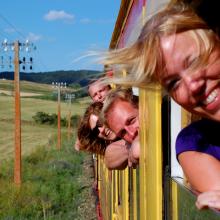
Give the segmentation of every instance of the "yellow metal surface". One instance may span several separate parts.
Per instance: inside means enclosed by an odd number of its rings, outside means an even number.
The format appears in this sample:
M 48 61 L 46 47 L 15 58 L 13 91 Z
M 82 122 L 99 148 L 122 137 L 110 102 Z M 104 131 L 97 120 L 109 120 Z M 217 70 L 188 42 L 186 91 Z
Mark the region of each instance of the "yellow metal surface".
M 119 219 L 118 214 L 118 172 L 120 171 L 116 170 L 113 170 L 115 171 L 111 171 L 113 172 L 112 185 L 112 196 L 113 194 L 112 203 L 112 208 L 113 206 L 112 212 L 113 220 L 117 220 Z
M 116 23 L 115 24 L 114 31 L 113 31 L 111 40 L 109 48 L 111 49 L 116 48 L 118 44 L 120 39 L 121 39 L 121 35 L 123 34 L 123 31 L 131 9 L 133 4 L 134 0 L 121 0 L 120 10 L 119 11 Z
M 122 171 L 118 171 L 118 189 L 119 187 L 118 191 L 118 195 L 119 201 L 117 208 L 117 212 L 120 220 L 123 220 L 123 210 L 124 206 L 123 195 L 123 175 Z
M 123 218 L 124 220 L 128 220 L 129 218 L 129 176 L 128 178 L 129 171 L 128 166 L 126 169 L 122 171 L 122 177 L 123 177 L 122 179 L 124 183 L 123 186 L 122 198 L 123 202 Z
M 126 77 L 127 74 L 126 70 L 123 69 L 122 72 L 123 77 Z
M 139 106 L 140 124 L 140 137 L 141 145 L 140 168 L 140 204 L 141 204 L 140 211 L 140 218 L 146 220 L 162 220 L 162 165 L 161 132 L 161 91 L 159 87 L 154 89 L 148 89 L 148 91 L 144 89 L 140 89 L 140 101 L 141 105 Z
M 177 188 L 177 184 L 176 182 L 172 180 L 171 182 L 172 192 L 172 220 L 178 220 L 178 197 Z
M 132 169 L 132 177 L 133 185 L 132 183 L 133 188 L 132 189 L 133 201 L 132 208 L 133 216 L 133 220 L 137 220 L 137 174 L 136 169 Z
M 109 181 L 109 172 L 107 168 L 106 169 L 105 164 L 103 160 L 103 156 L 100 156 L 98 157 L 99 161 L 99 180 L 98 178 L 99 186 L 99 194 L 101 209 L 103 219 L 107 220 L 111 220 L 111 199 L 111 181 Z

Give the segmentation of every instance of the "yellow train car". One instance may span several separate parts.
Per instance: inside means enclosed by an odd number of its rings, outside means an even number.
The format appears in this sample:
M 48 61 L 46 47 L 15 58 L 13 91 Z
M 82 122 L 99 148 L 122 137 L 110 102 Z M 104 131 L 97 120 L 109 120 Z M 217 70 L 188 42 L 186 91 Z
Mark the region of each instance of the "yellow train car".
M 141 154 L 139 166 L 135 169 L 130 168 L 120 171 L 117 170 L 111 171 L 106 168 L 102 157 L 98 155 L 97 162 L 97 169 L 96 175 L 98 183 L 99 203 L 99 219 L 108 220 L 204 220 L 202 219 L 211 220 L 220 219 L 220 215 L 217 211 L 208 209 L 200 211 L 195 207 L 196 196 L 188 186 L 182 170 L 176 159 L 175 152 L 175 140 L 177 135 L 180 130 L 194 119 L 194 116 L 185 111 L 171 100 L 169 97 L 163 95 L 160 86 L 152 90 L 132 88 L 138 93 L 140 102 L 139 106 L 141 149 Z M 159 0 L 122 0 L 117 20 L 110 44 L 110 49 L 120 48 L 130 44 L 137 38 L 144 21 L 149 16 L 156 12 L 159 9 L 175 1 Z M 184 1 L 187 3 L 195 3 L 196 6 L 200 1 Z

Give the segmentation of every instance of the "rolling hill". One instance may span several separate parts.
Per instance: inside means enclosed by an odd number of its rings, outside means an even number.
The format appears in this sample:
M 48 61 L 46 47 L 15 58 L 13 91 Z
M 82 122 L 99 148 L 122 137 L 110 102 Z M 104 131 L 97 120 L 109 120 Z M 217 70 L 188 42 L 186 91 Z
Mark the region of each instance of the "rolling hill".
M 61 71 L 43 72 L 34 72 L 32 73 L 20 72 L 20 80 L 35 82 L 45 84 L 50 84 L 53 82 L 65 82 L 69 85 L 70 84 L 78 84 L 83 87 L 87 86 L 89 82 L 89 80 L 100 75 L 101 73 L 100 71 L 88 70 L 79 70 L 75 71 L 73 70 L 67 71 L 59 70 Z M 13 80 L 14 78 L 14 72 L 1 72 L 0 74 L 0 78 L 8 79 L 9 80 Z

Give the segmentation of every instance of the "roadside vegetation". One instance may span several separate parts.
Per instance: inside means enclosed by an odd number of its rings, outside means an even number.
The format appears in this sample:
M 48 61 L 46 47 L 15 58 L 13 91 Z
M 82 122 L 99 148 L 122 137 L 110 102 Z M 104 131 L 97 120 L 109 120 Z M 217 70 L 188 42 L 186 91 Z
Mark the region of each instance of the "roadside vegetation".
M 15 186 L 13 182 L 13 160 L 5 161 L 1 164 L 0 179 L 0 219 L 13 219 L 17 220 L 32 219 L 80 219 L 95 219 L 95 204 L 91 194 L 91 186 L 93 179 L 93 174 L 91 168 L 89 173 L 85 173 L 88 167 L 84 167 L 86 162 L 91 167 L 91 157 L 83 153 L 76 153 L 73 149 L 73 142 L 64 141 L 60 151 L 57 150 L 55 142 L 48 146 L 40 146 L 33 152 L 23 158 L 22 167 L 22 182 L 21 187 Z M 87 215 L 80 207 L 84 206 L 92 211 Z M 87 162 L 90 161 L 90 165 Z
M 95 203 L 94 198 L 91 193 L 91 186 L 93 182 L 93 172 L 91 155 L 75 151 L 74 147 L 77 122 L 78 118 L 83 112 L 88 103 L 85 98 L 82 103 L 80 99 L 71 104 L 71 106 L 64 102 L 61 105 L 61 117 L 66 118 L 70 110 L 74 119 L 72 124 L 71 139 L 67 138 L 67 128 L 65 124 L 61 129 L 62 135 L 61 142 L 62 140 L 61 150 L 57 150 L 57 132 L 56 123 L 51 124 L 37 123 L 33 117 L 39 112 L 43 112 L 48 116 L 57 114 L 57 102 L 55 101 L 37 99 L 33 98 L 21 98 L 22 160 L 22 183 L 20 187 L 14 185 L 13 181 L 14 133 L 14 97 L 0 94 L 0 138 L 0 219 L 20 220 L 45 219 L 50 220 L 69 219 L 80 220 L 95 219 Z M 34 87 L 30 92 L 33 93 L 38 90 Z

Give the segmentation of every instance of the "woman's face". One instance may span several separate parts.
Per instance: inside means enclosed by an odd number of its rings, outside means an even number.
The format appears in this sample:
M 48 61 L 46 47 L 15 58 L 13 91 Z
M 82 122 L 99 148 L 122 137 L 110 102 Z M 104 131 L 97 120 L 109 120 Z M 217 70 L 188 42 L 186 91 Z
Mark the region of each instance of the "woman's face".
M 105 126 L 100 124 L 98 120 L 98 116 L 97 116 L 93 114 L 90 117 L 89 124 L 90 122 L 90 126 L 92 130 L 97 130 L 98 136 L 99 137 L 102 139 L 107 140 L 115 140 L 117 136 L 116 135 L 115 133 Z
M 161 75 L 159 80 L 168 91 L 171 96 L 176 102 L 189 111 L 214 120 L 220 121 L 220 46 L 216 45 L 208 60 L 208 64 L 193 70 L 190 68 L 199 58 L 199 47 L 194 38 L 187 31 L 182 33 L 161 38 L 161 49 L 165 60 L 167 73 L 162 76 Z

